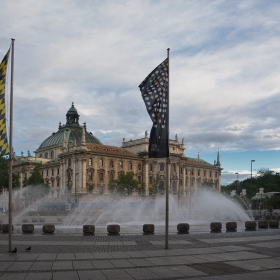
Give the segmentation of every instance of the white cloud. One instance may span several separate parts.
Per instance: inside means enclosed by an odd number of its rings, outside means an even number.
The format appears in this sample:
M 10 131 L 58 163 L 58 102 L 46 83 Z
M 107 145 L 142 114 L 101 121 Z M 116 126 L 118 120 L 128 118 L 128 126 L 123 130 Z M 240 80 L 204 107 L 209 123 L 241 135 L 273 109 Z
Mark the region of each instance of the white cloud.
M 279 141 L 280 131 L 279 117 L 280 87 L 278 75 L 280 71 L 279 59 L 280 35 L 279 19 L 280 5 L 278 1 L 226 1 L 148 1 L 77 1 L 71 0 L 51 1 L 18 1 L 12 0 L 1 3 L 0 22 L 2 29 L 0 37 L 0 56 L 5 54 L 9 45 L 10 36 L 15 38 L 15 145 L 20 149 L 35 150 L 42 141 L 57 129 L 59 121 L 65 122 L 65 115 L 73 100 L 80 115 L 81 123 L 86 121 L 88 129 L 107 144 L 120 145 L 123 137 L 129 139 L 143 136 L 145 130 L 150 131 L 151 123 L 137 87 L 142 81 L 166 56 L 166 48 L 171 47 L 170 60 L 170 121 L 172 138 L 177 133 L 181 138 L 185 138 L 186 149 L 218 149 L 237 151 L 244 150 L 263 150 L 280 149 Z

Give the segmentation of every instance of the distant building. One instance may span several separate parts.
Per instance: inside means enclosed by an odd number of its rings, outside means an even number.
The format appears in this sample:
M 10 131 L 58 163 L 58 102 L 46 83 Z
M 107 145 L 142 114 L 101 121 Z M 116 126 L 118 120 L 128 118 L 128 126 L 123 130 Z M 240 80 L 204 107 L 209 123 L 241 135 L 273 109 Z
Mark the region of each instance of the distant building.
M 144 196 L 148 197 L 151 193 L 151 187 L 153 180 L 157 174 L 160 176 L 160 185 L 165 186 L 166 166 L 166 159 L 162 159 L 148 158 L 148 147 L 149 139 L 146 131 L 144 138 L 126 141 L 124 138 L 121 147 L 103 145 L 99 139 L 86 129 L 86 124 L 80 125 L 78 113 L 73 103 L 66 115 L 66 125 L 59 124 L 58 131 L 45 139 L 35 152 L 35 157 L 31 156 L 30 151 L 27 155 L 15 156 L 13 166 L 14 172 L 20 174 L 20 184 L 22 188 L 26 180 L 30 175 L 35 166 L 38 165 L 44 179 L 51 187 L 51 198 L 57 202 L 62 201 L 68 194 L 73 202 L 76 195 L 79 201 L 87 200 L 91 197 L 100 196 L 105 196 L 109 194 L 108 185 L 111 180 L 117 179 L 119 174 L 123 172 L 134 172 L 136 180 L 145 183 L 145 189 L 143 194 L 141 191 L 133 193 L 134 197 Z M 187 202 L 187 200 L 196 189 L 200 187 L 205 180 L 213 182 L 213 188 L 220 192 L 221 178 L 221 169 L 219 151 L 215 163 L 211 164 L 199 158 L 194 158 L 186 157 L 184 153 L 184 142 L 180 143 L 176 134 L 175 140 L 170 140 L 170 184 L 169 189 L 171 193 L 178 195 Z

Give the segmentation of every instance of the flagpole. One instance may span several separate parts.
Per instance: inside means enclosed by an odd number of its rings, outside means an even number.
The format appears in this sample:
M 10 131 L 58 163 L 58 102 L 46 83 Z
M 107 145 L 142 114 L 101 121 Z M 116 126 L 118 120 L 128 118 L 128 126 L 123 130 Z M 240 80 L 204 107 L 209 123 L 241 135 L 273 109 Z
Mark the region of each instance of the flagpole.
M 9 143 L 9 151 L 10 149 L 9 156 L 9 251 L 12 251 L 12 174 L 13 168 L 12 170 L 13 152 L 13 102 L 13 88 L 14 68 L 14 43 L 15 39 L 11 39 L 12 41 L 11 65 L 11 76 L 10 97 L 10 117 L 9 122 L 10 120 Z
M 169 220 L 169 176 L 170 159 L 169 150 L 169 115 L 170 111 L 169 110 L 170 98 L 170 94 L 169 90 L 170 86 L 170 82 L 169 63 L 169 53 L 170 49 L 168 47 L 167 51 L 168 65 L 168 91 L 167 110 L 167 131 L 168 151 L 168 156 L 166 159 L 166 212 L 165 231 L 165 249 L 169 249 L 168 240 Z

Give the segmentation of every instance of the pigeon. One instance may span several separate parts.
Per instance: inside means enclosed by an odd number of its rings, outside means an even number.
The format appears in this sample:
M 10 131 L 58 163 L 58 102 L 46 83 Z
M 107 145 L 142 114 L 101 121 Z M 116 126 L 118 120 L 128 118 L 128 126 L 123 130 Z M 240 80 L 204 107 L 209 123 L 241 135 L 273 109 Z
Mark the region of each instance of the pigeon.
M 30 251 L 31 250 L 31 246 L 25 249 L 26 251 Z
M 17 247 L 15 247 L 15 249 L 10 252 L 14 253 L 17 253 Z

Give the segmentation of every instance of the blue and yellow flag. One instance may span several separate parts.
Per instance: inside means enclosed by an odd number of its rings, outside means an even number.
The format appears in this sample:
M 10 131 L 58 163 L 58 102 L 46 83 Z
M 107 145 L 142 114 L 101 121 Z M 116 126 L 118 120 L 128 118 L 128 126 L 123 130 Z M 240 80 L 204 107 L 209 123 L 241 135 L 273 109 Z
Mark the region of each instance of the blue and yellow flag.
M 4 156 L 9 154 L 9 148 L 7 139 L 6 122 L 5 98 L 5 89 L 6 79 L 7 65 L 10 52 L 10 50 L 9 50 L 2 61 L 0 65 L 0 156 Z

